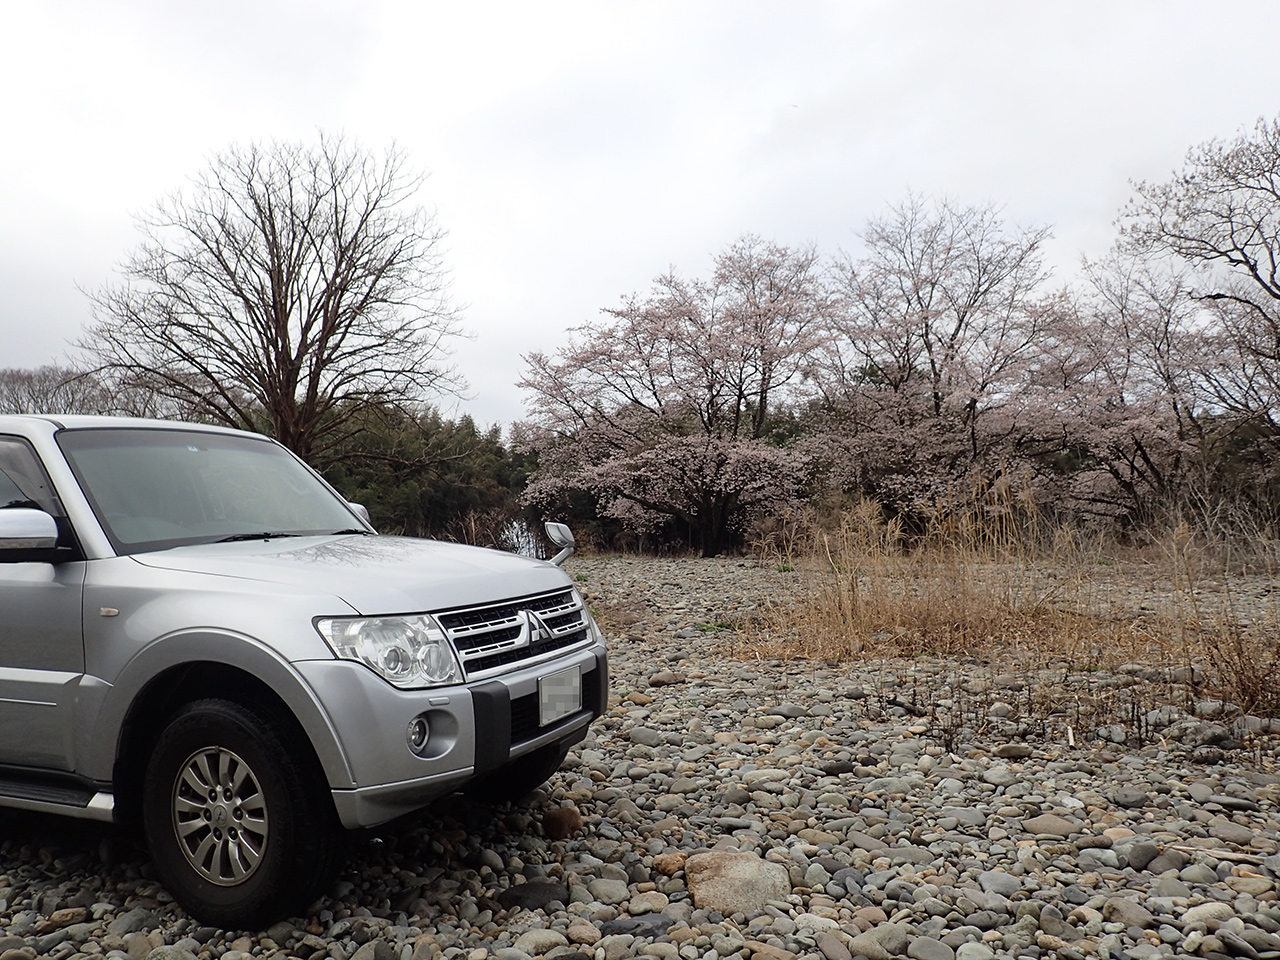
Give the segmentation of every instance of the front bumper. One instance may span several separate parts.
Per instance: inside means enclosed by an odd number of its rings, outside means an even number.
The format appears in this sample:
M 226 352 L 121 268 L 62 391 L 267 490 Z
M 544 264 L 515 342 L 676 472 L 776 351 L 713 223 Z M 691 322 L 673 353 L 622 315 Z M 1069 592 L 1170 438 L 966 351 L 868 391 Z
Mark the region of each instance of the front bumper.
M 408 691 L 396 689 L 359 664 L 343 661 L 311 661 L 295 664 L 329 714 L 329 735 L 334 737 L 347 769 L 326 770 L 339 818 L 346 828 L 370 827 L 409 813 L 522 755 L 552 743 L 580 742 L 592 720 L 603 713 L 607 702 L 607 653 L 600 643 L 483 682 L 444 688 Z M 575 667 L 581 672 L 582 709 L 546 726 L 539 726 L 538 679 Z M 432 732 L 424 748 L 411 750 L 405 732 L 416 717 L 425 717 Z

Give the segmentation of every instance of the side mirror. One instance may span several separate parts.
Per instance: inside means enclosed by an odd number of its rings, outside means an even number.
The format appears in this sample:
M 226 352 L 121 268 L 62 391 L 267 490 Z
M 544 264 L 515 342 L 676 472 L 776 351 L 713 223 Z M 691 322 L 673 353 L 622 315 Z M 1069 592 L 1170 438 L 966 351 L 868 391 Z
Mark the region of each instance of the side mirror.
M 574 551 L 576 546 L 574 536 L 567 525 L 555 522 L 547 522 L 544 527 L 546 534 L 553 544 L 562 549 L 555 556 L 551 558 L 550 562 L 556 565 L 561 565 Z
M 371 526 L 372 526 L 369 512 L 363 504 L 356 503 L 348 501 L 348 505 L 358 517 Z
M 57 523 L 51 515 L 41 510 L 22 507 L 0 509 L 0 562 L 23 562 L 35 560 L 45 561 L 50 558 L 40 554 L 47 554 L 51 557 L 57 545 L 58 534 Z

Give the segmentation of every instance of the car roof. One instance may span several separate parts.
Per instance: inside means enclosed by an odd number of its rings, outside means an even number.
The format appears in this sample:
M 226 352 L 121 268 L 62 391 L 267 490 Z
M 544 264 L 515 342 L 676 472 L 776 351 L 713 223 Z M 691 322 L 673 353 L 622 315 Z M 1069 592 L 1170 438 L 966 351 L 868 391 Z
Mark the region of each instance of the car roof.
M 0 416 L 0 430 L 7 429 L 21 431 L 23 426 L 31 427 L 40 424 L 47 424 L 56 429 L 115 429 L 126 428 L 168 430 L 193 430 L 229 434 L 258 436 L 249 432 L 223 426 L 182 421 L 132 417 L 73 414 L 14 414 Z

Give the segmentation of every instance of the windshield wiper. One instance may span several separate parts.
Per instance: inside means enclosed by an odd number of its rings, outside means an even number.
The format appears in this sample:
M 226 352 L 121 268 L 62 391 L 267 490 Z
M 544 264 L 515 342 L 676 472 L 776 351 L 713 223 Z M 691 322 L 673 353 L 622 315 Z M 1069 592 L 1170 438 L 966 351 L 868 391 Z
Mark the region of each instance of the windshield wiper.
M 284 532 L 277 532 L 265 531 L 263 532 L 257 532 L 234 534 L 219 539 L 211 542 L 219 543 L 223 543 L 256 540 L 266 540 L 278 538 L 293 537 L 299 536 L 299 534 Z
M 356 534 L 363 535 L 374 535 L 373 532 L 364 528 L 347 528 L 329 532 L 329 535 L 333 536 L 344 535 L 352 535 Z

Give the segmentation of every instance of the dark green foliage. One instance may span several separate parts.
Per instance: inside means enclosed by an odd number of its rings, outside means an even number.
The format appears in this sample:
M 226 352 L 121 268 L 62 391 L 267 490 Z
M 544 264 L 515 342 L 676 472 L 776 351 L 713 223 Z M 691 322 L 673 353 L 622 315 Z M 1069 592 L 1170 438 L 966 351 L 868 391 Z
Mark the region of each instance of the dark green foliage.
M 497 426 L 481 429 L 468 415 L 451 421 L 430 407 L 414 417 L 388 410 L 377 416 L 364 416 L 360 429 L 342 445 L 334 462 L 324 469 L 325 476 L 347 499 L 366 505 L 379 532 L 454 540 L 508 549 L 517 546 L 510 540 L 509 524 L 524 517 L 524 509 L 517 502 L 530 470 L 530 456 L 508 449 Z

